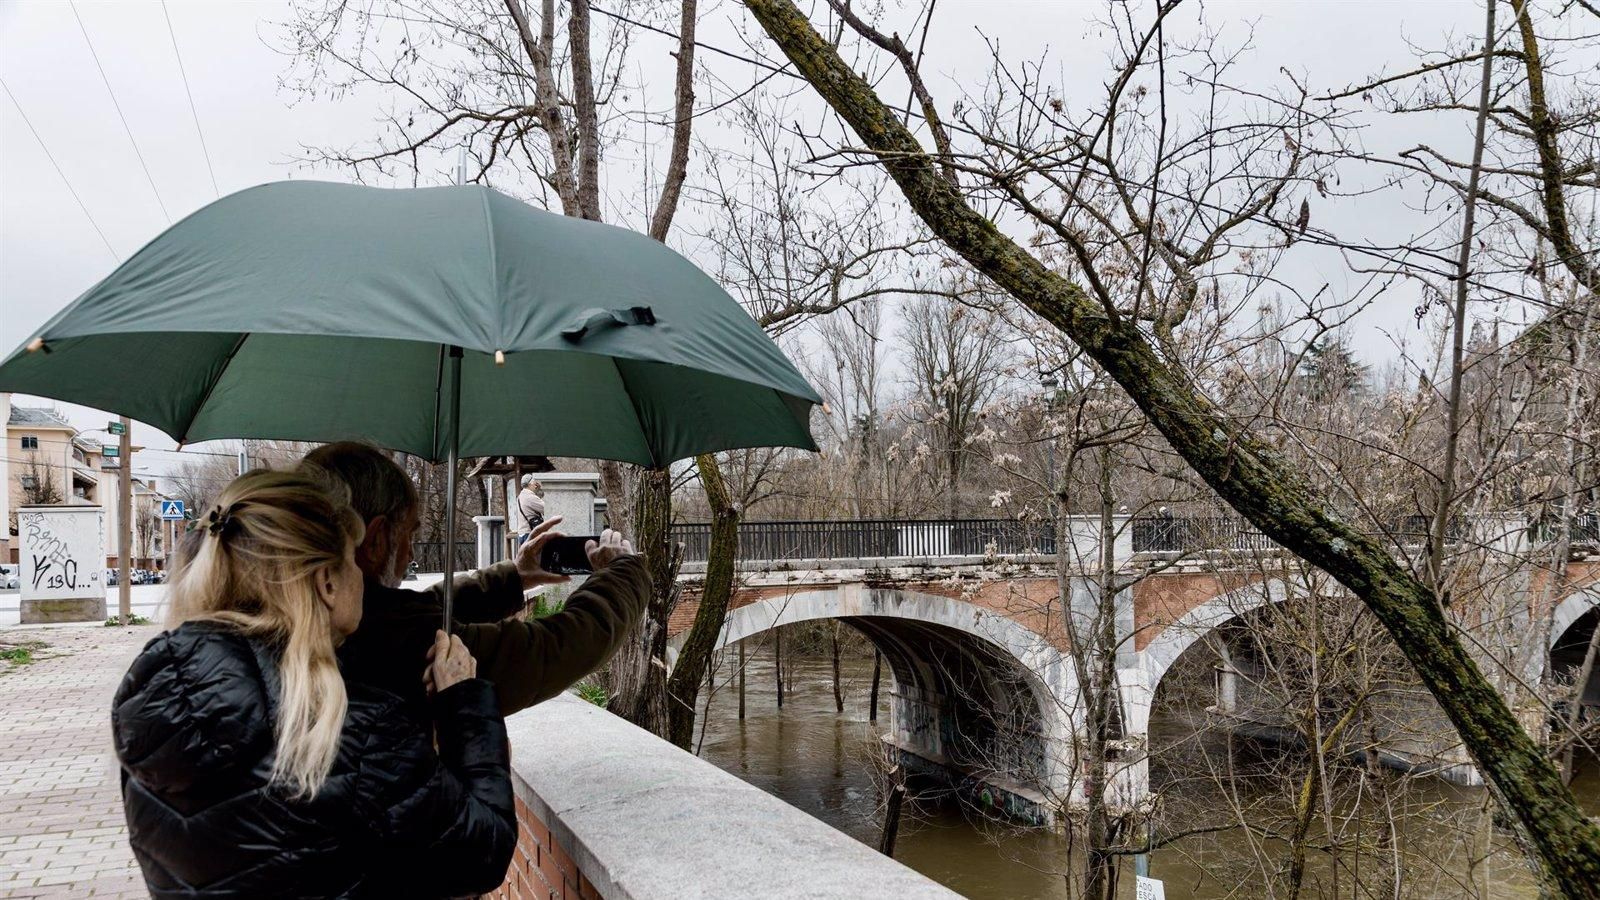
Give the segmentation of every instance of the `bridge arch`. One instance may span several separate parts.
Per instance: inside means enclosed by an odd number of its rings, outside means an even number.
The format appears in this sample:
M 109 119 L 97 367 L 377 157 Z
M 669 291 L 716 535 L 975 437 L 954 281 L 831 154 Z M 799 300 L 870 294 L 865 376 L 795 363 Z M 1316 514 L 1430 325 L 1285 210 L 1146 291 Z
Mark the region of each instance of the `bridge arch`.
M 1549 649 L 1553 649 L 1578 620 L 1594 609 L 1600 606 L 1600 595 L 1587 588 L 1575 592 L 1565 598 L 1557 607 L 1552 616 L 1552 626 L 1548 635 Z
M 1271 604 L 1283 602 L 1290 594 L 1289 584 L 1280 578 L 1272 578 L 1243 586 L 1219 595 L 1195 607 L 1161 630 L 1141 653 L 1139 671 L 1126 681 L 1131 685 L 1130 695 L 1125 704 L 1130 714 L 1130 730 L 1146 735 L 1155 694 L 1162 680 L 1185 651 L 1203 638 L 1234 618 Z
M 901 750 L 938 762 L 960 765 L 960 749 L 952 744 L 956 731 L 970 729 L 972 716 L 961 713 L 977 701 L 990 706 L 984 713 L 997 718 L 1024 716 L 1036 725 L 1038 741 L 1029 769 L 1037 774 L 1033 784 L 1015 784 L 1024 799 L 1044 805 L 1063 802 L 1069 794 L 1073 768 L 1069 751 L 1074 722 L 1082 718 L 1072 661 L 1040 635 L 1004 615 L 961 600 L 908 589 L 848 584 L 818 589 L 802 589 L 750 603 L 730 612 L 715 646 L 718 650 L 780 626 L 825 619 L 843 620 L 862 633 L 884 654 L 899 688 L 891 697 L 894 742 Z M 685 633 L 669 641 L 669 662 L 674 663 Z M 952 671 L 964 672 L 967 679 L 952 681 Z

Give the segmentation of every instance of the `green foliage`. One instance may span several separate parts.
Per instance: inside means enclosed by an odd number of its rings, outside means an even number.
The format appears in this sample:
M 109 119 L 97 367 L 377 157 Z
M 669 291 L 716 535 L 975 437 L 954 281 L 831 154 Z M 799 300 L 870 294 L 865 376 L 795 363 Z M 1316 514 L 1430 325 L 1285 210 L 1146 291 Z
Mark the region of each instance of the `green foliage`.
M 152 623 L 152 619 L 136 614 L 130 614 L 128 625 L 148 625 Z M 109 617 L 104 624 L 105 627 L 121 627 L 122 623 L 119 616 L 114 615 Z
M 34 651 L 48 645 L 41 641 L 28 641 L 18 644 L 0 645 L 0 660 L 4 660 L 14 665 L 23 665 L 35 662 Z
M 1307 346 L 1301 365 L 1300 373 L 1311 397 L 1318 400 L 1328 400 L 1362 393 L 1367 388 L 1370 367 L 1360 362 L 1342 337 L 1335 336 Z
M 540 594 L 534 600 L 532 606 L 525 615 L 525 621 L 532 621 L 550 616 L 564 609 L 564 601 L 552 601 L 546 594 Z
M 584 700 L 602 708 L 606 707 L 609 700 L 609 695 L 605 688 L 598 683 L 587 679 L 575 685 L 574 690 L 578 696 Z

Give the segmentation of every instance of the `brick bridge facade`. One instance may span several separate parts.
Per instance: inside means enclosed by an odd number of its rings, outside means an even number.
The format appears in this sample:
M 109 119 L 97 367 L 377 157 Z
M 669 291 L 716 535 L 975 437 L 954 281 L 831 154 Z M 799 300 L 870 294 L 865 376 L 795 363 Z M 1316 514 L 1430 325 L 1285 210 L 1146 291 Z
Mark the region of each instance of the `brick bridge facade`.
M 981 786 L 1018 814 L 1038 818 L 1082 798 L 1074 751 L 1084 716 L 1064 623 L 1067 615 L 1088 617 L 1097 607 L 1098 579 L 1070 574 L 1063 593 L 1052 558 L 1020 554 L 1006 559 L 943 558 L 813 561 L 799 565 L 747 562 L 718 643 L 721 648 L 787 623 L 836 618 L 859 630 L 881 651 L 894 676 L 888 742 L 911 765 Z M 1230 570 L 1215 563 L 1175 564 L 1131 554 L 1119 574 L 1125 580 L 1142 565 L 1148 572 L 1120 592 L 1116 605 L 1123 740 L 1113 762 L 1112 803 L 1136 806 L 1148 792 L 1147 729 L 1157 689 L 1184 651 L 1234 618 L 1296 593 L 1285 578 L 1266 578 L 1263 565 Z M 1552 614 L 1551 647 L 1600 603 L 1600 564 L 1575 560 L 1569 573 L 1573 588 Z M 1474 782 L 1477 775 L 1458 745 L 1401 747 L 1390 762 L 1428 768 L 1454 780 Z M 685 595 L 669 622 L 670 663 L 698 609 L 698 573 L 686 565 Z M 1240 682 L 1230 665 L 1222 665 L 1216 687 L 1220 712 L 1232 713 Z M 1545 676 L 1545 659 L 1525 675 L 1536 681 Z

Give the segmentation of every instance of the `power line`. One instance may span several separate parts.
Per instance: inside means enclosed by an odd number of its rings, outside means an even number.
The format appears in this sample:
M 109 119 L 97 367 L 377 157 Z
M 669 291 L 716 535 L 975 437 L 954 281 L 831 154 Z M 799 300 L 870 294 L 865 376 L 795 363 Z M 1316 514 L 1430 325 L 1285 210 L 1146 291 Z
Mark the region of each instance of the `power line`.
M 220 198 L 220 193 L 208 149 L 201 126 L 194 100 L 171 20 L 166 0 L 162 0 L 161 5 L 180 72 L 193 119 L 200 142 L 214 191 L 214 195 Z
M 697 40 L 692 43 L 698 48 L 755 66 L 771 73 L 768 78 L 781 75 L 803 82 L 808 82 L 807 77 L 790 69 L 791 63 L 786 62 L 783 66 L 775 66 L 762 60 L 731 51 Z M 621 22 L 656 34 L 679 39 L 679 34 L 657 26 L 597 7 L 591 7 L 591 11 Z M 926 122 L 926 116 L 920 111 L 910 108 L 909 102 L 904 108 L 885 102 L 885 107 L 904 116 Z M 962 125 L 944 122 L 944 128 L 981 138 L 980 134 Z
M 131 129 L 97 53 L 76 4 L 76 0 L 71 0 L 70 4 L 86 42 L 126 133 L 166 220 L 170 224 L 172 219 L 160 195 L 146 161 L 132 133 Z
M 120 257 L 72 184 L 12 92 L 0 77 L 0 88 L 3 88 L 27 127 L 90 223 L 114 259 L 119 261 Z

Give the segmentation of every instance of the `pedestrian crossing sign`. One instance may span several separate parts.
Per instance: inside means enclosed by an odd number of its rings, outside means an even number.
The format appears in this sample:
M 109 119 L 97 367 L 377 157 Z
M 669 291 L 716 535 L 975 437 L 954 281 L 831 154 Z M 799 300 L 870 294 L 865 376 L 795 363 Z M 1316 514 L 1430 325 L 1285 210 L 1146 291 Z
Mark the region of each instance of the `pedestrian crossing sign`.
M 160 519 L 165 520 L 173 520 L 180 521 L 185 519 L 185 503 L 181 500 L 160 500 Z

